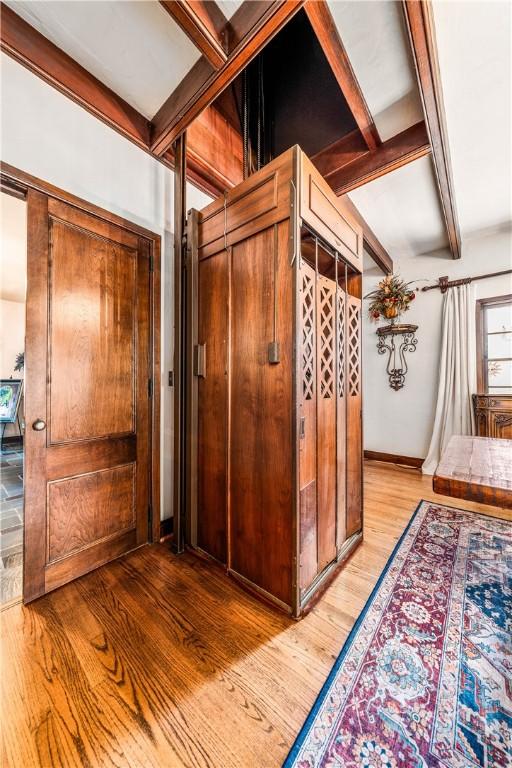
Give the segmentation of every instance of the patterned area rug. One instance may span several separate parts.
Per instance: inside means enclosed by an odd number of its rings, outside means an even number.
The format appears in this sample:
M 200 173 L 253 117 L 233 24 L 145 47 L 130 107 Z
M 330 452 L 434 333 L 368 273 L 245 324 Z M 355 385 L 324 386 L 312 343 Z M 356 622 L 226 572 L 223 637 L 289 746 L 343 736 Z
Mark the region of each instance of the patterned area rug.
M 512 766 L 512 522 L 422 501 L 399 542 L 331 672 L 284 765 L 288 768 L 459 768 Z

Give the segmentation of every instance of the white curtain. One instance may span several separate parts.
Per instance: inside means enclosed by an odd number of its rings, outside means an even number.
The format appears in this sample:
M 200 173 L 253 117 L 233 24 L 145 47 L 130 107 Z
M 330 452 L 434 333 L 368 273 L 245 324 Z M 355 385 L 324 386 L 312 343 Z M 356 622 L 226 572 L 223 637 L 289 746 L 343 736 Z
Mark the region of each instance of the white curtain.
M 475 426 L 472 402 L 472 395 L 476 390 L 476 348 L 474 287 L 470 284 L 448 288 L 444 298 L 442 320 L 442 336 L 437 403 L 433 430 L 428 454 L 422 466 L 423 474 L 433 474 L 451 436 L 456 434 L 465 435 L 474 434 Z

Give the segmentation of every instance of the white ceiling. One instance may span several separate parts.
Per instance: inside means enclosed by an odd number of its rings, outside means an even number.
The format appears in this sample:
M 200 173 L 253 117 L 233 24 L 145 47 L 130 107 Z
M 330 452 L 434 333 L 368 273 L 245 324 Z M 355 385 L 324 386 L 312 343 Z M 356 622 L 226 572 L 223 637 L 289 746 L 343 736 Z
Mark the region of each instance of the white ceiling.
M 0 197 L 0 299 L 18 302 L 25 302 L 26 286 L 26 202 L 1 192 Z
M 421 120 L 423 116 L 413 65 L 409 52 L 403 16 L 399 3 L 387 1 L 361 0 L 329 0 L 329 6 L 353 69 L 382 140 L 387 139 Z
M 512 96 L 511 33 L 512 6 L 505 2 L 489 2 L 485 0 L 460 0 L 456 2 L 434 0 L 434 17 L 456 200 L 464 253 L 464 237 L 501 228 L 512 220 L 511 100 Z M 438 257 L 447 240 L 430 158 L 424 158 L 352 192 L 350 196 L 392 257 L 397 260 L 406 255 L 433 253 Z M 366 46 L 367 64 L 360 58 L 356 47 L 350 48 L 350 39 L 357 36 L 346 27 L 346 45 L 364 94 L 380 129 L 377 110 L 385 109 L 385 100 L 406 90 L 407 73 L 413 71 L 399 64 L 397 50 L 386 54 L 386 46 L 380 46 L 381 35 L 373 30 L 377 42 L 359 41 L 360 51 Z M 394 2 L 373 2 L 347 3 L 353 16 L 367 12 L 368 19 L 388 16 L 390 31 Z M 373 61 L 374 83 L 369 76 L 372 47 L 380 51 L 380 59 Z M 402 102 L 395 100 L 392 110 L 398 117 Z M 389 43 L 394 35 L 400 37 L 396 29 L 389 33 Z M 361 32 L 362 17 L 355 26 Z M 334 8 L 345 5 L 335 2 Z M 444 257 L 451 258 L 447 249 Z
M 243 0 L 217 0 L 217 4 L 221 9 L 227 19 L 230 19 L 243 2 Z
M 140 1 L 99 0 L 91 2 L 87 0 L 66 1 L 52 0 L 7 0 L 7 4 L 19 15 L 149 119 L 153 116 L 200 56 L 198 50 L 164 9 L 156 0 Z
M 485 0 L 433 1 L 449 142 L 451 151 L 456 199 L 463 237 L 511 221 L 511 53 L 510 38 L 511 4 Z M 9 6 L 149 118 L 157 111 L 199 56 L 198 51 L 156 0 L 111 0 L 63 2 L 48 0 L 8 0 Z M 383 140 L 419 121 L 423 115 L 400 3 L 390 0 L 329 0 L 329 5 L 375 123 Z M 393 258 L 412 253 L 422 254 L 446 248 L 447 240 L 430 158 L 424 158 L 354 191 L 350 195 Z M 229 18 L 240 5 L 241 0 L 220 0 L 219 5 Z
M 456 199 L 462 236 L 501 227 L 512 220 L 512 68 L 511 53 L 512 5 L 508 2 L 450 2 L 435 0 L 433 6 L 439 57 Z
M 439 251 L 447 246 L 447 238 L 434 176 L 431 158 L 426 156 L 351 192 L 349 196 L 352 200 L 391 256 L 395 260 L 413 255 Z

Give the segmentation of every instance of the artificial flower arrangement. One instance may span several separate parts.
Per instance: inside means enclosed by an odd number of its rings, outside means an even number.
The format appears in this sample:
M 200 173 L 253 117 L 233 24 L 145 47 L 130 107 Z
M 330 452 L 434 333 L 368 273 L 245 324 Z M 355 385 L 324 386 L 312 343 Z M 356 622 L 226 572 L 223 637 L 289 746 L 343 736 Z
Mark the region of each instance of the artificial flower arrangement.
M 415 293 L 409 287 L 413 281 L 406 283 L 397 275 L 389 275 L 379 282 L 377 289 L 367 294 L 364 299 L 372 299 L 368 310 L 371 319 L 376 322 L 381 316 L 386 319 L 394 321 L 401 314 L 409 309 L 409 305 L 415 298 Z

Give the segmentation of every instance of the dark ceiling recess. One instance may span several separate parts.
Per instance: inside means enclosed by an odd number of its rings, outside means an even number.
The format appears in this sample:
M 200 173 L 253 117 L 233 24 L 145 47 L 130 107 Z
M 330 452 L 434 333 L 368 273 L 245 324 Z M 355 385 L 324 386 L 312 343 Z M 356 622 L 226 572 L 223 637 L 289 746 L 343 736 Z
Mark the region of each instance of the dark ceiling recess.
M 315 34 L 305 13 L 301 10 L 264 50 L 266 80 L 272 88 L 273 143 L 276 156 L 297 142 L 310 157 L 358 127 L 354 119 Z
M 238 114 L 237 128 L 244 134 L 244 76 L 247 96 L 247 130 L 250 146 L 249 159 L 250 173 L 258 167 L 258 146 L 260 150 L 260 166 L 297 143 L 310 156 L 318 152 L 358 128 L 315 34 L 304 11 L 300 11 L 250 64 L 229 90 L 222 94 L 216 105 L 233 123 L 233 115 Z

